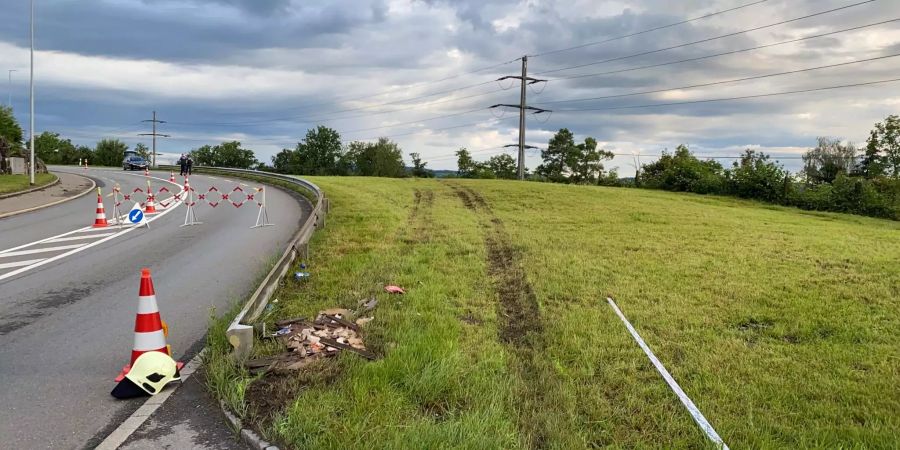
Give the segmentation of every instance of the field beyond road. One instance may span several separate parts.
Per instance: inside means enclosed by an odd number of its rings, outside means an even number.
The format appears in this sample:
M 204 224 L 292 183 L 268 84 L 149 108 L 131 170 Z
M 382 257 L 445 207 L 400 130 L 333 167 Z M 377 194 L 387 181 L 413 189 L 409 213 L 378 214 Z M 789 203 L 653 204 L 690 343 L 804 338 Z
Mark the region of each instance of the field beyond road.
M 731 448 L 897 448 L 900 427 L 900 223 L 839 214 L 809 212 L 733 199 L 643 190 L 500 181 L 312 177 L 332 201 L 328 227 L 314 236 L 309 283 L 286 282 L 267 321 L 306 315 L 331 307 L 355 308 L 359 300 L 374 296 L 380 301 L 364 335 L 367 347 L 382 357 L 370 363 L 348 353 L 293 376 L 250 377 L 213 356 L 207 369 L 211 387 L 268 438 L 292 448 L 710 448 L 708 441 L 604 300 L 611 295 L 636 329 Z M 406 287 L 404 297 L 384 294 L 385 283 Z M 212 350 L 222 352 L 227 346 L 213 337 Z M 260 345 L 259 352 L 274 352 L 273 345 Z

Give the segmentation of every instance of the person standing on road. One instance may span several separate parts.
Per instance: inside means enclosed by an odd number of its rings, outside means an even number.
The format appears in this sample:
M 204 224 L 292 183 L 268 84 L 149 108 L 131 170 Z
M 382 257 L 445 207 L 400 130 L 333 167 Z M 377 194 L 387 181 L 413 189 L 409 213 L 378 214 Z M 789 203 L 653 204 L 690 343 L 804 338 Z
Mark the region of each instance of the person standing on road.
M 186 174 L 187 170 L 187 162 L 185 154 L 181 154 L 181 156 L 178 161 L 178 163 L 180 167 L 180 176 L 184 176 Z
M 186 161 L 186 167 L 188 175 L 192 175 L 192 171 L 193 161 L 192 157 L 188 154 Z

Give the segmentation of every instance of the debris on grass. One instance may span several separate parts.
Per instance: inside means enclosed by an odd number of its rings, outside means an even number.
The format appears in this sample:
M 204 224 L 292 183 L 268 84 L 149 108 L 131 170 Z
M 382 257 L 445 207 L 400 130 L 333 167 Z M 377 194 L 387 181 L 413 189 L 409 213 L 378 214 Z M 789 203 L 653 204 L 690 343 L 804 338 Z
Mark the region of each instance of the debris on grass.
M 384 290 L 389 293 L 394 294 L 405 294 L 405 290 L 401 287 L 393 285 L 389 285 L 384 287 Z
M 287 348 L 286 352 L 276 355 L 249 360 L 245 364 L 252 374 L 263 372 L 280 373 L 299 370 L 319 358 L 336 356 L 340 351 L 349 351 L 371 360 L 376 359 L 376 355 L 366 349 L 359 329 L 373 319 L 363 317 L 354 322 L 348 319 L 351 311 L 340 308 L 333 308 L 319 312 L 314 321 L 310 322 L 305 317 L 299 317 L 277 321 L 275 324 L 278 330 L 266 337 L 273 338 Z

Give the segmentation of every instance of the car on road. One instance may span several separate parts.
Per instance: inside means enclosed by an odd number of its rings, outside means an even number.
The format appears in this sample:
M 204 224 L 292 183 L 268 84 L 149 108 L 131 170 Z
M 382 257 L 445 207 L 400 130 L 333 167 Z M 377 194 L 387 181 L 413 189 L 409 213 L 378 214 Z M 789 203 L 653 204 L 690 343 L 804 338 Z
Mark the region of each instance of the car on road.
M 135 155 L 130 155 L 125 157 L 123 161 L 123 170 L 142 170 L 148 168 L 149 164 L 143 157 Z

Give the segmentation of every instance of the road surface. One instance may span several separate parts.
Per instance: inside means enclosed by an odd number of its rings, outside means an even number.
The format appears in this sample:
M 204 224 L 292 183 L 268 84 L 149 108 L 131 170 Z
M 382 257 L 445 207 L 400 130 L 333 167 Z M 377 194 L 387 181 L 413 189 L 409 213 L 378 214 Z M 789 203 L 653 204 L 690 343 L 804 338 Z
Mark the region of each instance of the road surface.
M 177 358 L 203 338 L 211 315 L 223 315 L 235 302 L 245 299 L 311 209 L 285 191 L 266 189 L 269 217 L 277 226 L 251 229 L 258 212 L 255 202 L 248 202 L 238 209 L 223 201 L 216 209 L 199 202 L 195 209 L 202 226 L 182 227 L 185 206 L 173 204 L 150 221 L 149 227 L 74 231 L 93 223 L 97 195 L 90 195 L 53 207 L 0 220 L 0 406 L 1 448 L 80 448 L 100 437 L 139 404 L 134 401 L 117 401 L 109 395 L 115 377 L 130 357 L 141 267 L 151 268 L 161 315 L 170 329 L 168 340 Z M 115 182 L 125 191 L 147 186 L 142 173 L 110 169 L 91 169 L 86 172 L 103 190 L 107 215 L 112 216 L 112 199 L 105 196 Z M 189 180 L 196 191 L 204 194 L 211 186 L 230 192 L 236 185 L 248 190 L 248 182 L 194 174 Z M 177 186 L 164 182 L 169 173 L 151 172 L 154 189 L 164 186 L 178 192 Z M 83 173 L 75 167 L 56 170 Z M 125 214 L 131 202 L 121 206 Z

